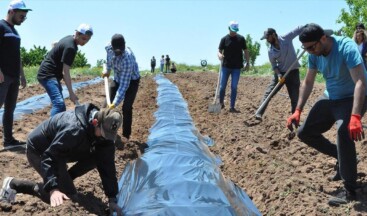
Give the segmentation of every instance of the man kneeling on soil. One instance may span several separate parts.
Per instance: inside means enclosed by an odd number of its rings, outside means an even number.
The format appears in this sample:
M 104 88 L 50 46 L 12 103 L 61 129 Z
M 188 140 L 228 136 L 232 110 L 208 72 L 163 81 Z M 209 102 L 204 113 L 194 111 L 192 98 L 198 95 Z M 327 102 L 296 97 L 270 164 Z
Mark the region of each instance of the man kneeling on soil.
M 14 202 L 16 193 L 22 193 L 34 195 L 50 202 L 52 207 L 62 205 L 64 199 L 75 199 L 77 194 L 73 181 L 76 178 L 95 168 L 98 170 L 106 196 L 109 198 L 109 207 L 111 212 L 115 211 L 121 215 L 121 210 L 117 204 L 116 196 L 118 192 L 118 187 L 114 160 L 115 150 L 114 142 L 116 138 L 117 132 L 122 122 L 122 117 L 120 113 L 107 109 L 99 110 L 94 104 L 86 104 L 77 107 L 73 110 L 60 113 L 50 118 L 42 123 L 29 134 L 27 141 L 27 157 L 30 164 L 43 178 L 43 184 L 38 184 L 34 182 L 7 177 L 4 180 L 2 188 L 0 192 L 0 199 L 10 202 Z M 67 162 L 77 162 L 69 169 L 67 169 Z

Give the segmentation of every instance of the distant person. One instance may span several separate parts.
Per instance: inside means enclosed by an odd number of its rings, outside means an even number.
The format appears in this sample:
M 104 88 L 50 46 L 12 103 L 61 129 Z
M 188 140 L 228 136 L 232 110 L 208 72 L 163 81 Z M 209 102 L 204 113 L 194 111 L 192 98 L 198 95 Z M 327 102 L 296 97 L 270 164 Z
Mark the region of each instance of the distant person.
M 172 62 L 171 67 L 170 69 L 172 73 L 176 73 L 177 69 L 175 63 Z
M 363 23 L 357 23 L 356 28 L 356 30 L 365 30 L 365 27 Z
M 13 136 L 13 118 L 19 91 L 19 85 L 25 88 L 27 84 L 21 60 L 20 50 L 21 44 L 21 39 L 18 33 L 14 27 L 16 25 L 21 25 L 26 20 L 28 11 L 32 9 L 27 8 L 24 2 L 20 0 L 14 0 L 9 3 L 7 14 L 5 19 L 0 20 L 0 109 L 5 103 L 3 115 L 3 150 L 9 150 L 18 147 L 25 147 L 25 142 L 16 140 Z
M 301 26 L 282 36 L 278 36 L 275 29 L 269 28 L 265 31 L 263 36 L 261 40 L 265 39 L 270 45 L 268 52 L 269 60 L 271 64 L 273 72 L 274 73 L 271 82 L 268 86 L 261 101 L 261 106 L 268 97 L 278 83 L 280 82 L 282 83 L 277 89 L 275 93 L 279 91 L 283 86 L 285 84 L 287 88 L 291 103 L 291 113 L 294 113 L 298 100 L 299 90 L 300 84 L 299 69 L 300 65 L 297 60 L 297 55 L 294 48 L 293 43 L 293 39 L 298 36 L 302 29 Z M 268 102 L 260 112 L 256 114 L 256 119 L 261 119 L 268 105 Z M 283 77 L 290 68 L 290 71 L 285 79 Z
M 239 112 L 235 109 L 235 105 L 237 94 L 237 88 L 240 76 L 241 69 L 244 67 L 243 62 L 245 56 L 246 62 L 245 70 L 249 70 L 249 62 L 250 60 L 245 38 L 241 35 L 237 33 L 239 30 L 239 24 L 235 21 L 231 21 L 228 27 L 229 33 L 221 39 L 219 46 L 218 55 L 219 60 L 222 62 L 221 78 L 220 83 L 220 103 L 223 110 L 224 106 L 224 100 L 227 82 L 228 82 L 229 76 L 231 76 L 231 89 L 230 112 Z
M 153 56 L 151 60 L 151 73 L 154 73 L 155 72 L 156 60 L 154 56 Z
M 166 55 L 165 62 L 166 68 L 165 72 L 167 73 L 170 67 L 170 59 L 169 55 Z
M 64 97 L 62 93 L 62 89 L 61 80 L 63 79 L 68 90 L 70 99 L 74 103 L 78 103 L 78 98 L 75 94 L 72 88 L 72 83 L 70 73 L 70 69 L 73 63 L 77 53 L 78 49 L 78 45 L 83 46 L 90 40 L 93 34 L 93 30 L 91 26 L 87 24 L 81 24 L 76 30 L 74 35 L 70 35 L 63 38 L 48 52 L 46 56 L 42 62 L 38 71 L 37 78 L 39 82 L 45 89 L 50 98 L 52 105 L 51 112 L 51 116 L 66 110 L 66 106 L 64 101 Z
M 110 92 L 111 104 L 108 108 L 112 109 L 116 107 L 123 101 L 122 109 L 123 119 L 123 125 L 122 123 L 123 133 L 122 142 L 126 144 L 129 140 L 131 135 L 132 122 L 133 118 L 133 106 L 139 87 L 140 79 L 140 75 L 137 61 L 133 52 L 131 48 L 126 46 L 125 40 L 122 34 L 116 34 L 112 36 L 111 45 L 109 45 L 105 48 L 107 52 L 107 72 L 106 76 L 110 76 L 109 75 L 112 69 L 114 70 L 114 78 L 112 83 L 110 86 Z
M 26 155 L 29 163 L 43 179 L 43 183 L 37 183 L 32 181 L 6 177 L 3 182 L 3 185 L 0 191 L 0 199 L 11 203 L 15 201 L 16 193 L 30 194 L 39 197 L 45 201 L 50 203 L 52 207 L 58 206 L 63 204 L 64 200 L 72 199 L 74 201 L 78 201 L 77 191 L 74 185 L 73 180 L 96 168 L 99 173 L 104 191 L 109 200 L 109 207 L 111 212 L 116 210 L 121 216 L 121 210 L 117 204 L 118 184 L 116 176 L 115 160 L 115 147 L 114 143 L 116 138 L 117 132 L 122 122 L 122 118 L 120 113 L 105 109 L 99 110 L 94 104 L 87 104 L 75 107 L 75 109 L 60 113 L 44 121 L 30 133 L 27 139 L 27 150 Z M 68 163 L 76 163 L 68 169 Z
M 336 206 L 347 203 L 356 199 L 357 179 L 357 165 L 355 141 L 360 141 L 364 138 L 364 134 L 361 119 L 367 108 L 366 98 L 367 92 L 366 84 L 367 74 L 363 65 L 363 61 L 356 45 L 354 41 L 347 37 L 335 36 L 331 36 L 332 30 L 323 30 L 318 24 L 307 24 L 299 36 L 299 39 L 302 44 L 302 48 L 306 50 L 309 54 L 308 59 L 308 67 L 306 75 L 300 89 L 300 93 L 298 103 L 295 111 L 287 120 L 287 126 L 290 130 L 294 130 L 292 125 L 299 126 L 301 113 L 311 93 L 318 71 L 320 71 L 326 81 L 326 91 L 313 106 L 309 112 L 304 122 L 298 129 L 297 134 L 301 141 L 320 152 L 329 156 L 337 160 L 337 175 L 333 178 L 343 180 L 344 190 L 328 201 L 329 205 Z M 335 144 L 326 138 L 323 134 L 331 129 L 335 124 L 337 135 Z
M 367 69 L 367 35 L 365 30 L 361 29 L 354 31 L 354 35 L 353 38 L 356 43 L 357 43 L 358 47 L 358 49 L 363 59 L 365 68 Z
M 165 59 L 163 54 L 160 60 L 160 72 L 162 72 L 163 74 L 164 71 Z

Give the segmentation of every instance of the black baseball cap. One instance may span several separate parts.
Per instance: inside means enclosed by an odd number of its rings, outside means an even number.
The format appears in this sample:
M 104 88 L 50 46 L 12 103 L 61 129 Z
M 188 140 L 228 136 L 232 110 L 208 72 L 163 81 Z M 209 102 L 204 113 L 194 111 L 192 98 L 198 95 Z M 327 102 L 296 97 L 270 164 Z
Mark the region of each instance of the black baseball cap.
M 125 50 L 125 41 L 124 37 L 120 34 L 115 34 L 112 36 L 111 43 L 112 47 L 114 51 L 121 51 L 121 52 Z
M 359 23 L 356 25 L 356 29 L 365 29 L 365 27 L 363 23 Z
M 299 38 L 300 42 L 304 43 L 307 42 L 319 41 L 320 40 L 322 36 L 326 35 L 329 36 L 333 34 L 333 31 L 331 30 L 325 30 L 317 24 L 313 23 L 311 23 L 304 26 L 302 31 L 299 35 Z
M 271 28 L 268 28 L 265 32 L 264 30 L 264 34 L 261 38 L 261 40 L 268 38 L 266 37 L 268 36 L 273 34 L 273 33 L 277 34 L 276 33 L 275 29 Z

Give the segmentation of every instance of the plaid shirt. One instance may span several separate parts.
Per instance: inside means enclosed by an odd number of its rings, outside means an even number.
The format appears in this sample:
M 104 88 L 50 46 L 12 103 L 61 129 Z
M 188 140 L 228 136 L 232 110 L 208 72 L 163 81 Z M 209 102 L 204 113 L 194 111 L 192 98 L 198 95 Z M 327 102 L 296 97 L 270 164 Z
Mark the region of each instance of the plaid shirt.
M 116 95 L 112 103 L 117 106 L 121 103 L 125 96 L 126 90 L 128 89 L 131 80 L 138 80 L 140 77 L 138 66 L 134 55 L 131 49 L 128 46 L 125 50 L 120 56 L 115 56 L 115 55 L 110 44 L 105 48 L 107 52 L 107 70 L 110 71 L 113 69 L 114 73 L 114 81 L 118 83 L 119 85 Z

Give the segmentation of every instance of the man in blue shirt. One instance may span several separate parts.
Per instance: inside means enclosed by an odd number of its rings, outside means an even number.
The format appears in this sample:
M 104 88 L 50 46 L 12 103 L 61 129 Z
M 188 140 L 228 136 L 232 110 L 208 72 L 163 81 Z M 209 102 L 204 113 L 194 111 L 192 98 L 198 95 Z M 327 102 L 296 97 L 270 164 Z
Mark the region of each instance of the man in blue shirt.
M 293 123 L 296 127 L 299 125 L 301 112 L 307 100 L 311 93 L 317 72 L 320 71 L 326 81 L 326 89 L 325 93 L 314 105 L 310 111 L 305 121 L 298 130 L 297 135 L 303 142 L 321 152 L 336 159 L 338 163 L 338 167 L 337 174 L 344 184 L 344 190 L 334 197 L 329 200 L 329 205 L 337 206 L 341 204 L 345 204 L 356 199 L 357 179 L 357 165 L 355 141 L 361 141 L 364 137 L 364 133 L 362 128 L 361 119 L 366 110 L 366 106 L 365 99 L 367 94 L 366 83 L 367 74 L 363 65 L 363 61 L 356 45 L 354 41 L 349 38 L 336 36 L 329 36 L 333 33 L 328 30 L 323 30 L 318 24 L 307 24 L 299 36 L 303 48 L 310 54 L 308 58 L 308 68 L 306 76 L 301 86 L 299 98 L 296 110 L 287 120 L 287 127 L 293 131 Z M 337 139 L 335 144 L 325 138 L 322 134 L 330 129 L 336 123 L 337 131 Z
M 28 11 L 32 9 L 27 8 L 24 2 L 20 0 L 14 0 L 10 2 L 6 18 L 1 20 L 0 21 L 0 109 L 5 103 L 3 117 L 3 126 L 4 140 L 3 147 L 5 151 L 17 147 L 25 147 L 25 143 L 14 139 L 12 130 L 13 128 L 13 116 L 16 105 L 20 84 L 23 88 L 26 87 L 26 81 L 20 57 L 20 49 L 21 39 L 18 33 L 14 27 L 16 25 L 21 25 L 26 20 Z
M 107 73 L 103 76 L 109 76 L 111 70 L 114 69 L 114 79 L 109 89 L 110 91 L 111 104 L 108 107 L 112 109 L 116 107 L 123 101 L 124 101 L 122 108 L 123 118 L 123 134 L 122 141 L 127 143 L 130 138 L 132 122 L 132 116 L 133 104 L 135 100 L 139 86 L 140 80 L 140 75 L 138 65 L 136 61 L 135 57 L 131 49 L 125 46 L 125 41 L 124 37 L 120 34 L 114 34 L 111 40 L 111 44 L 106 47 L 107 55 Z

